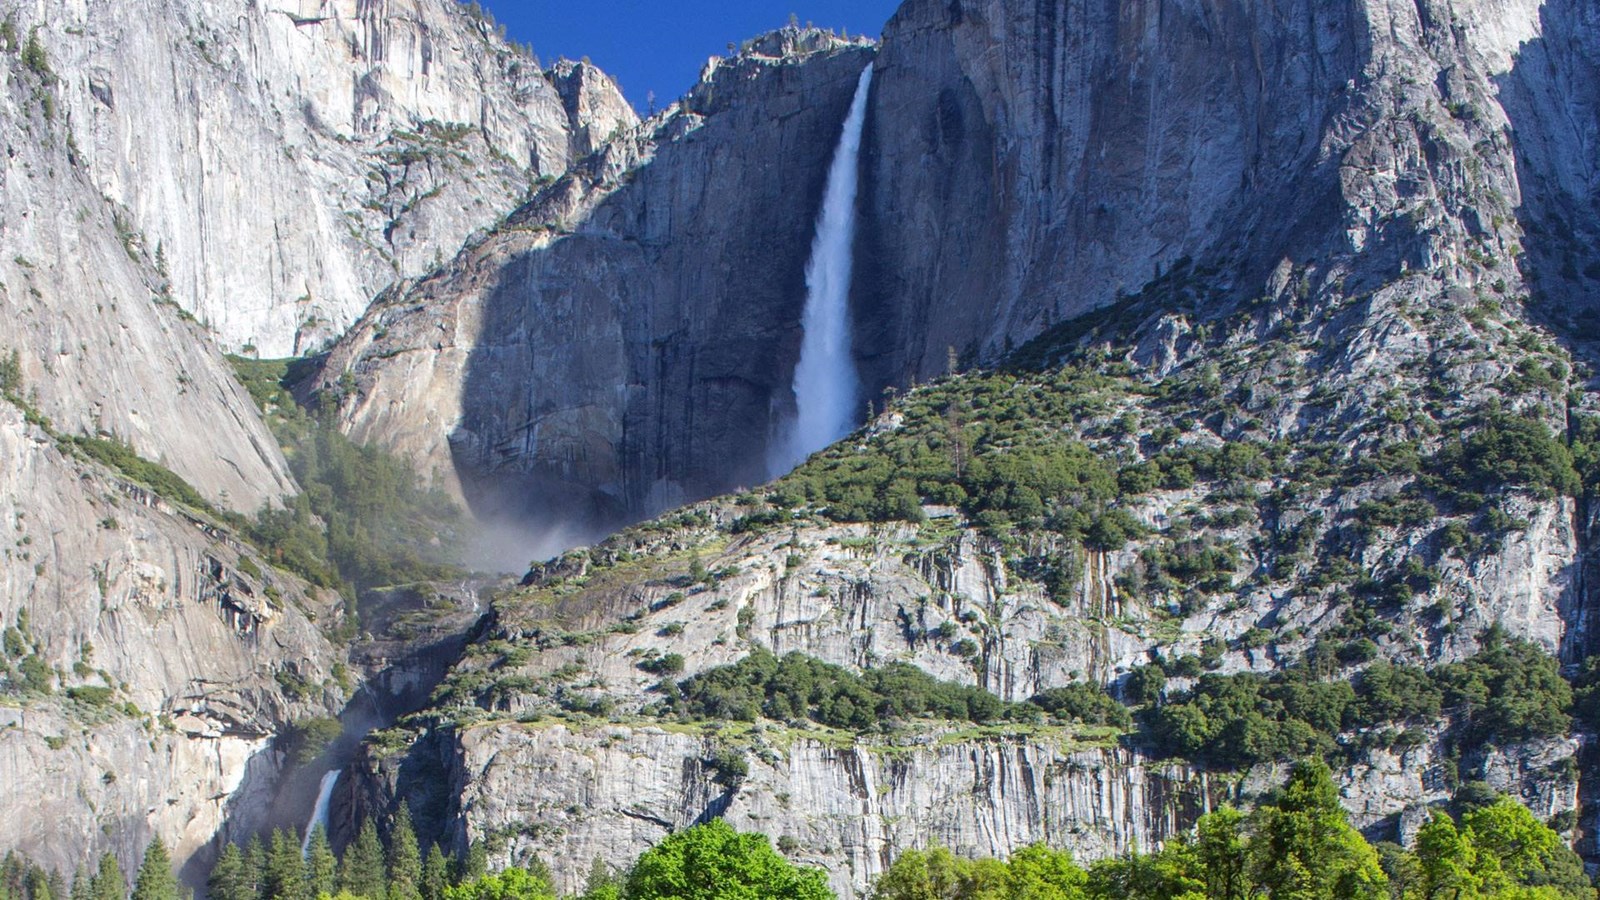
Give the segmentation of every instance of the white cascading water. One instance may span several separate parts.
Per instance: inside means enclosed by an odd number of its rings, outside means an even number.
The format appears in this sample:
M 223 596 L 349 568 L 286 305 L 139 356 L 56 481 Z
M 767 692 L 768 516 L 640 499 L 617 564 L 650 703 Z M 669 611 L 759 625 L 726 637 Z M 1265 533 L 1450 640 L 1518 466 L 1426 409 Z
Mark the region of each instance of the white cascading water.
M 853 263 L 859 154 L 873 69 L 869 64 L 861 75 L 831 166 L 806 274 L 808 292 L 802 320 L 803 334 L 801 353 L 794 375 L 795 417 L 780 428 L 767 459 L 772 477 L 784 475 L 813 453 L 851 432 L 858 416 L 859 384 L 852 355 L 848 300 Z
M 332 793 L 342 770 L 334 769 L 324 774 L 320 783 L 318 796 L 311 816 L 307 824 L 302 844 L 302 856 L 307 855 L 313 832 L 319 825 L 326 833 L 329 820 L 329 809 Z

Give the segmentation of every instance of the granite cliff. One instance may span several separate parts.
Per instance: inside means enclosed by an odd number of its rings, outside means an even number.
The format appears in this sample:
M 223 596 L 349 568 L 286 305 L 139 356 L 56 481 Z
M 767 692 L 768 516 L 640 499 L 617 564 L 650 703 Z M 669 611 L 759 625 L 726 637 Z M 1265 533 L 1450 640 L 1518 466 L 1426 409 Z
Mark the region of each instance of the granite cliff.
M 151 257 L 159 253 L 175 300 L 213 329 L 221 346 L 276 357 L 310 352 L 339 334 L 380 290 L 400 277 L 419 275 L 457 252 L 465 239 L 517 207 L 536 180 L 556 176 L 615 130 L 631 126 L 637 118 L 610 80 L 588 64 L 567 64 L 548 70 L 457 4 L 415 0 L 275 0 L 234 9 L 207 3 L 8 4 L 16 30 L 41 42 L 60 74 L 57 111 L 74 137 L 74 155 L 93 185 L 119 208 L 125 238 Z
M 685 98 L 576 167 L 438 273 L 388 292 L 334 349 L 324 367 L 325 385 L 354 378 L 340 405 L 350 434 L 412 457 L 420 469 L 464 494 L 481 518 L 520 520 L 583 540 L 654 511 L 764 478 L 767 429 L 799 350 L 804 265 L 831 151 L 861 68 L 872 60 L 872 46 L 796 29 L 755 42 L 736 58 L 713 61 Z
M 6 633 L 0 737 L 0 807 L 15 812 L 0 823 L 0 841 L 67 872 L 93 850 L 112 849 L 132 860 L 153 833 L 164 834 L 182 860 L 199 850 L 275 776 L 284 758 L 271 744 L 295 720 L 337 712 L 351 688 L 331 676 L 339 655 L 319 627 L 335 627 L 343 611 L 338 599 L 278 570 L 232 534 L 224 516 L 270 506 L 297 489 L 278 446 L 208 334 L 172 300 L 153 261 L 126 241 L 124 211 L 105 200 L 83 166 L 57 96 L 63 88 L 47 55 L 28 55 L 22 38 L 0 53 L 0 130 L 6 134 L 6 163 L 0 171 L 0 310 L 8 327 L 0 342 L 5 371 L 0 412 L 0 499 L 5 537 L 0 563 L 0 628 Z
M 0 7 L 0 113 L 6 154 L 0 173 L 0 305 L 8 328 L 0 343 L 0 435 L 6 550 L 0 568 L 4 696 L 4 808 L 39 810 L 0 825 L 0 842 L 65 872 L 90 854 L 112 849 L 130 866 L 152 834 L 162 834 L 190 876 L 200 872 L 219 836 L 240 836 L 281 817 L 279 789 L 306 722 L 330 722 L 357 693 L 363 673 L 382 674 L 382 684 L 414 677 L 403 645 L 345 662 L 352 625 L 344 599 L 281 568 L 282 559 L 245 540 L 249 518 L 300 493 L 281 447 L 220 349 L 287 353 L 333 336 L 384 284 L 454 253 L 470 232 L 491 225 L 523 199 L 535 180 L 552 177 L 635 117 L 609 79 L 586 63 L 561 63 L 547 71 L 454 3 L 254 3 L 236 14 L 211 4 L 6 4 Z
M 991 364 L 1054 325 L 1132 297 L 1179 262 L 1205 273 L 1208 319 L 1282 292 L 1285 279 L 1304 281 L 1317 300 L 1403 294 L 1431 303 L 1488 285 L 1515 299 L 1540 255 L 1492 271 L 1480 260 L 1517 260 L 1527 229 L 1561 230 L 1542 210 L 1587 204 L 1586 174 L 1564 171 L 1587 144 L 1557 110 L 1582 106 L 1583 26 L 1549 7 L 1473 12 L 1376 3 L 1353 8 L 1299 4 L 1286 11 L 1152 4 L 1134 6 L 908 2 L 889 24 L 878 52 L 866 140 L 853 304 L 857 364 L 869 397 L 943 374 L 953 365 Z M 786 385 L 796 363 L 804 248 L 853 68 L 868 58 L 866 49 L 805 47 L 798 32 L 713 67 L 687 100 L 546 189 L 504 227 L 428 280 L 393 291 L 332 353 L 324 383 L 355 376 L 342 408 L 350 432 L 404 452 L 447 483 L 505 506 L 504 491 L 470 487 L 518 483 L 522 516 L 548 524 L 547 508 L 562 510 L 579 535 L 760 480 L 772 424 L 793 402 Z M 1548 54 L 1538 34 L 1547 21 L 1573 30 L 1573 54 Z M 749 116 L 778 118 L 785 126 L 751 138 Z M 1521 182 L 1538 183 L 1553 199 L 1523 204 Z M 800 115 L 785 112 L 798 95 L 807 99 Z

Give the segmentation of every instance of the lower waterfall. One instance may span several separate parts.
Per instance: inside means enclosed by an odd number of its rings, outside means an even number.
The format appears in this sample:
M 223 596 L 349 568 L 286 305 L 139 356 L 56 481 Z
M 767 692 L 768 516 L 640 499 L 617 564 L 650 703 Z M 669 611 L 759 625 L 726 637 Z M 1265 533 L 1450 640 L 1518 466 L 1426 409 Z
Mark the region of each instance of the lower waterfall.
M 329 810 L 332 793 L 342 770 L 333 768 L 322 777 L 316 802 L 311 816 L 307 823 L 302 843 L 302 855 L 307 855 L 313 832 L 320 826 L 326 835 L 329 819 Z

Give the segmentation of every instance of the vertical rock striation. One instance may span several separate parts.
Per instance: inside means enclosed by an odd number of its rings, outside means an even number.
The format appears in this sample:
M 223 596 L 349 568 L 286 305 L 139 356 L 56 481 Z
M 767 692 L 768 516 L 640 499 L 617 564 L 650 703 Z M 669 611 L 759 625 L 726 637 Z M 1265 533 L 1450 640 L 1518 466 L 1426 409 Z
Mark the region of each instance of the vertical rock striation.
M 440 0 L 273 0 L 236 9 L 200 2 L 52 2 L 12 12 L 21 34 L 36 33 L 62 77 L 59 110 L 74 136 L 76 156 L 100 191 L 122 208 L 122 230 L 148 254 L 161 253 L 174 297 L 234 349 L 248 346 L 269 357 L 304 352 L 330 340 L 361 312 L 375 293 L 398 278 L 420 274 L 453 255 L 470 234 L 495 222 L 525 198 L 530 181 L 561 173 L 599 137 L 637 121 L 613 83 L 589 66 L 570 66 L 549 74 L 457 4 Z

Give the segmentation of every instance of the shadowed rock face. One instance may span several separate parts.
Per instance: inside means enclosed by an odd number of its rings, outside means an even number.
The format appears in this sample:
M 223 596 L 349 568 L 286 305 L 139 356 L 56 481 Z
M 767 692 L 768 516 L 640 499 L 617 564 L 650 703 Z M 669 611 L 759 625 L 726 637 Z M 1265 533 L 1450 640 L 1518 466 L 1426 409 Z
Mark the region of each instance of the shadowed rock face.
M 1134 292 L 1182 256 L 1202 260 L 1246 257 L 1252 244 L 1277 258 L 1307 251 L 1296 230 L 1336 228 L 1336 162 L 1321 152 L 1322 138 L 1343 109 L 1371 50 L 1359 6 L 1308 1 L 1269 8 L 1247 3 L 1103 2 L 1032 3 L 1015 0 L 910 0 L 886 29 L 869 138 L 857 297 L 858 344 L 873 382 L 899 384 L 944 373 L 950 348 L 967 361 L 991 361 L 1046 327 Z
M 344 409 L 353 434 L 409 453 L 459 487 L 481 517 L 563 522 L 579 538 L 694 498 L 763 481 L 769 426 L 776 410 L 793 403 L 788 381 L 799 350 L 804 267 L 829 160 L 860 71 L 872 59 L 872 48 L 798 31 L 763 42 L 740 58 L 712 66 L 686 100 L 550 187 L 493 237 L 471 250 L 440 275 L 384 299 L 335 351 L 326 369 L 330 384 L 343 369 L 353 370 L 360 393 Z
M 911 0 L 889 24 L 878 55 L 867 130 L 853 297 L 856 354 L 866 396 L 943 373 L 951 362 L 992 362 L 1054 324 L 1115 303 L 1183 264 L 1204 273 L 1209 300 L 1189 316 L 1223 317 L 1244 301 L 1282 295 L 1292 280 L 1340 284 L 1341 297 L 1421 278 L 1403 291 L 1442 299 L 1470 259 L 1518 253 L 1518 164 L 1553 172 L 1545 181 L 1574 197 L 1585 138 L 1564 139 L 1568 91 L 1584 97 L 1582 65 L 1556 54 L 1557 81 L 1523 74 L 1517 60 L 1539 33 L 1539 12 L 1518 6 L 1468 15 L 1427 4 L 1298 2 L 1271 10 L 1250 4 L 949 2 Z M 761 479 L 760 460 L 774 414 L 788 407 L 803 293 L 802 274 L 824 170 L 864 49 L 818 49 L 797 32 L 712 69 L 683 105 L 602 150 L 433 279 L 394 292 L 334 351 L 326 384 L 349 369 L 361 391 L 344 406 L 351 432 L 408 453 L 474 498 L 479 511 L 572 526 L 578 534 Z M 1496 80 L 1528 125 L 1509 132 Z M 1555 28 L 1581 27 L 1552 10 Z M 1496 273 L 1515 292 L 1518 274 Z
M 1595 27 L 1595 11 L 1589 4 L 1559 0 L 1538 7 L 1539 37 L 1526 41 L 1515 49 L 1514 64 L 1494 77 L 1499 105 L 1508 121 L 1519 192 L 1518 220 L 1525 234 L 1523 268 L 1530 271 L 1538 313 L 1592 354 L 1600 335 L 1600 210 L 1600 171 L 1596 165 L 1600 139 L 1600 32 Z

